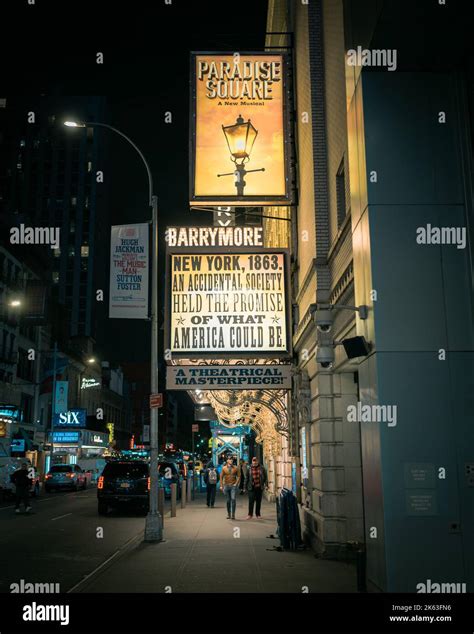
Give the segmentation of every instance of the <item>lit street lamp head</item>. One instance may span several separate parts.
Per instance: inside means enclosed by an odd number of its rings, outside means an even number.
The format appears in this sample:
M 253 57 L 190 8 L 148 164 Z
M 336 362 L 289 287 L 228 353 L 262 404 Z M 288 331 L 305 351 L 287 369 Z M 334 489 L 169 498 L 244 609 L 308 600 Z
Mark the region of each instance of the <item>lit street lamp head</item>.
M 231 125 L 222 127 L 231 156 L 231 160 L 236 163 L 240 160 L 241 164 L 245 163 L 250 159 L 250 155 L 258 132 L 249 119 L 246 123 L 240 114 L 237 118 L 236 123 Z
M 235 185 L 238 196 L 243 196 L 246 183 L 244 179 L 245 175 L 250 172 L 265 171 L 265 168 L 261 168 L 252 170 L 246 170 L 245 165 L 250 159 L 250 155 L 258 132 L 249 119 L 245 122 L 241 114 L 236 118 L 236 123 L 228 126 L 221 126 L 231 155 L 231 159 L 235 165 L 235 172 L 223 174 L 218 174 L 217 177 L 224 176 L 233 175 L 235 179 Z
M 86 127 L 86 124 L 82 122 L 70 121 L 65 121 L 64 124 L 66 127 L 70 127 L 74 128 L 79 127 L 83 128 Z
M 13 300 L 8 304 L 12 307 L 19 307 L 21 305 L 21 301 L 19 300 Z

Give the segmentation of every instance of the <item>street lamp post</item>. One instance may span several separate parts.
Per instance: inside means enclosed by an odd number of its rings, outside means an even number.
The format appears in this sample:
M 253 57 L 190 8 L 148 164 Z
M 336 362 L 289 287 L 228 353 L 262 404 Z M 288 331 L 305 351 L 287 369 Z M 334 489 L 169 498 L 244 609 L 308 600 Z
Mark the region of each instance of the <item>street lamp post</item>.
M 136 150 L 143 162 L 147 171 L 149 186 L 149 204 L 152 210 L 152 252 L 151 256 L 152 262 L 152 270 L 151 281 L 152 285 L 151 302 L 151 394 L 158 394 L 158 219 L 157 198 L 153 193 L 153 181 L 150 168 L 142 152 L 132 140 L 122 132 L 116 128 L 107 124 L 95 122 L 80 122 L 66 121 L 65 126 L 70 127 L 103 127 L 113 131 L 122 137 Z M 158 408 L 151 408 L 150 441 L 150 490 L 149 511 L 146 518 L 145 531 L 145 541 L 153 542 L 162 540 L 162 519 L 158 509 Z

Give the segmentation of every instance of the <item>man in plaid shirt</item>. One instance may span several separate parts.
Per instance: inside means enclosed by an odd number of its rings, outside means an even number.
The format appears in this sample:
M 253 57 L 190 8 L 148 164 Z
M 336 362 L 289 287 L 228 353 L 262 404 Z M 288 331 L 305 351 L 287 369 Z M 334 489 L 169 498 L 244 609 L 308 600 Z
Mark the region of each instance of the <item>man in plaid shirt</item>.
M 265 468 L 259 464 L 257 457 L 253 457 L 250 467 L 248 469 L 245 483 L 245 487 L 248 492 L 249 500 L 249 507 L 247 519 L 252 519 L 253 515 L 254 505 L 256 512 L 256 516 L 259 520 L 261 517 L 261 502 L 264 488 L 267 482 L 267 476 Z

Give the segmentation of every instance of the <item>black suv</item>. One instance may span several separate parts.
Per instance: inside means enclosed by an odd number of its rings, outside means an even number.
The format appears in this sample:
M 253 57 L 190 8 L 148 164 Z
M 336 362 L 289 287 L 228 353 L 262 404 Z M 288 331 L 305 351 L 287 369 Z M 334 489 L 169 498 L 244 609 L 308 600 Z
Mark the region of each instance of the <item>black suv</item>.
M 133 506 L 147 513 L 149 502 L 149 467 L 146 462 L 136 461 L 112 461 L 107 463 L 97 482 L 98 512 L 101 515 L 105 515 L 108 511 L 109 507 Z

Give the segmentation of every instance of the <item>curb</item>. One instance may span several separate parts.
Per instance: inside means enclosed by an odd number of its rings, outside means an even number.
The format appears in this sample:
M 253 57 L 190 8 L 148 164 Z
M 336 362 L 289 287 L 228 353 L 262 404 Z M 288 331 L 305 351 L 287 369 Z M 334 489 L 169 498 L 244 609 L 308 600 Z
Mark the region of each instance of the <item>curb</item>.
M 80 593 L 84 592 L 86 588 L 102 574 L 123 557 L 137 546 L 142 541 L 144 534 L 143 528 L 139 533 L 133 536 L 112 555 L 94 570 L 77 583 L 70 588 L 66 593 Z
M 129 540 L 107 559 L 94 570 L 70 588 L 66 593 L 81 593 L 85 591 L 89 585 L 93 582 L 102 574 L 132 550 L 142 543 L 144 536 L 144 529 L 141 529 L 140 532 L 130 538 Z M 169 511 L 165 514 L 163 519 L 169 518 Z

